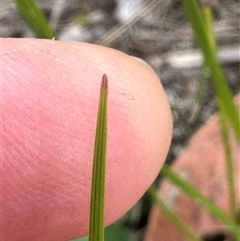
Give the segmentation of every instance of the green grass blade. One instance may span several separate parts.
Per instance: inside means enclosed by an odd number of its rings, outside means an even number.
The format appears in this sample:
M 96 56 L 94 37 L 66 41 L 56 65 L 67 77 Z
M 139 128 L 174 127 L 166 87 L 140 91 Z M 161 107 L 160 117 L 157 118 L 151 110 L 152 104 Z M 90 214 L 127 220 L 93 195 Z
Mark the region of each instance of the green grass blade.
M 238 142 L 240 142 L 240 134 L 239 130 L 240 122 L 237 109 L 234 104 L 233 97 L 230 91 L 226 80 L 218 60 L 216 48 L 213 43 L 213 39 L 209 35 L 208 27 L 205 27 L 206 22 L 203 19 L 203 15 L 196 1 L 197 0 L 182 0 L 186 12 L 189 20 L 191 22 L 195 35 L 197 41 L 200 48 L 203 53 L 206 65 L 209 67 L 215 88 L 218 102 L 219 108 L 222 108 L 227 115 L 233 127 L 235 134 L 237 138 Z
M 191 114 L 189 118 L 189 122 L 191 123 L 195 121 L 199 113 L 202 101 L 203 101 L 205 93 L 206 93 L 207 81 L 208 76 L 209 78 L 209 68 L 204 64 L 203 63 L 202 69 L 200 75 L 199 84 L 196 90 L 194 101 L 191 112 Z
M 168 165 L 165 164 L 162 169 L 161 173 L 163 177 L 169 179 L 174 185 L 178 187 L 184 192 L 191 198 L 197 202 L 216 218 L 222 222 L 235 238 L 238 241 L 240 241 L 240 230 L 238 226 L 232 218 L 227 214 L 218 206 L 210 199 L 202 194 L 199 190 L 181 177 L 173 171 L 171 169 Z
M 211 6 L 207 3 L 204 3 L 202 7 L 202 12 L 203 20 L 205 28 L 209 41 L 211 45 L 211 47 L 214 51 L 215 55 L 217 53 L 217 49 L 215 36 L 214 31 L 214 26 L 212 12 Z
M 236 189 L 234 179 L 234 167 L 231 150 L 229 140 L 230 142 L 228 123 L 227 117 L 231 114 L 227 110 L 228 103 L 220 102 L 219 105 L 220 113 L 221 127 L 226 158 L 226 168 L 228 180 L 228 187 L 229 192 L 230 206 L 232 217 L 236 219 L 237 213 Z M 210 46 L 212 51 L 212 55 L 216 56 L 217 50 L 216 42 L 214 32 L 214 28 L 213 21 L 212 12 L 210 4 L 202 4 L 202 19 L 209 46 Z M 219 89 L 222 85 L 223 92 L 222 95 L 224 95 L 224 88 L 226 87 L 219 82 L 215 81 L 215 85 L 217 90 L 216 82 L 219 83 Z M 234 119 L 237 124 L 238 122 L 238 114 L 234 117 L 232 117 L 232 122 Z M 219 90 L 217 94 L 218 99 L 223 99 L 221 95 Z M 237 129 L 236 126 L 235 132 L 239 133 L 239 124 Z M 232 101 L 233 99 L 232 95 L 231 97 Z M 228 118 L 231 120 L 231 117 Z
M 49 24 L 45 16 L 35 3 L 34 0 L 15 0 L 15 4 L 16 3 L 18 8 L 22 15 L 25 19 L 29 26 L 33 31 L 38 38 L 42 38 L 51 39 L 57 36 L 56 35 L 56 34 Z
M 232 216 L 236 221 L 238 212 L 237 207 L 237 199 L 235 181 L 234 161 L 233 160 L 231 147 L 230 142 L 230 130 L 228 127 L 228 123 L 226 117 L 224 113 L 220 112 L 220 120 L 221 126 L 222 136 L 225 152 L 226 167 L 229 195 L 229 200 L 230 208 Z
M 237 211 L 237 200 L 235 183 L 234 176 L 234 166 L 231 149 L 230 144 L 230 135 L 228 125 L 227 115 L 224 111 L 224 109 L 220 108 L 220 119 L 222 135 L 224 146 L 225 151 L 226 167 L 228 184 L 230 209 L 232 214 L 232 216 L 236 221 Z M 214 48 L 216 53 L 216 43 L 214 34 L 214 30 L 212 14 L 211 7 L 209 4 L 204 4 L 202 9 L 203 15 L 203 19 L 205 23 L 207 33 L 212 45 L 212 48 Z
M 179 218 L 177 214 L 172 211 L 164 202 L 159 196 L 156 189 L 155 185 L 153 185 L 148 189 L 148 193 L 149 193 L 151 197 L 163 212 L 166 216 L 172 223 L 188 240 L 193 241 L 201 241 L 201 239 L 194 234 L 188 227 L 188 224 L 184 224 L 182 219 Z
M 90 212 L 89 235 L 89 241 L 104 241 L 104 209 L 105 187 L 105 173 L 106 159 L 107 137 L 107 108 L 108 86 L 108 80 L 106 75 L 104 74 L 102 79 L 99 104 L 97 122 L 95 141 L 94 154 L 93 166 L 92 173 L 91 200 L 90 205 Z

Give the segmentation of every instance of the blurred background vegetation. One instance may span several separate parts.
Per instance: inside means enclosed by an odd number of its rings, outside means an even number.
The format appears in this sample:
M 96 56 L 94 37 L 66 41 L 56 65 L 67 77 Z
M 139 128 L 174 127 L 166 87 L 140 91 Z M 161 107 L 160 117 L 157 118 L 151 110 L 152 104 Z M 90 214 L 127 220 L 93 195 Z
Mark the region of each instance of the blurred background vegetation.
M 63 0 L 11 0 L 2 0 L 1 11 L 1 37 L 29 37 L 52 38 L 67 41 L 83 41 L 102 45 L 114 48 L 143 59 L 154 69 L 159 76 L 166 92 L 172 111 L 174 122 L 174 128 L 172 144 L 166 163 L 171 164 L 187 144 L 190 138 L 206 121 L 218 109 L 214 93 L 214 87 L 210 79 L 210 71 L 202 66 L 203 60 L 181 0 L 133 0 L 129 1 L 123 0 L 73 0 L 69 1 Z M 211 1 L 214 22 L 214 26 L 219 58 L 225 75 L 228 81 L 227 83 L 233 94 L 238 93 L 240 88 L 239 81 L 239 63 L 240 59 L 239 54 L 240 49 L 239 36 L 240 29 L 239 25 L 240 5 L 237 0 L 222 0 L 220 1 Z M 150 195 L 145 194 L 133 208 L 120 220 L 106 229 L 106 241 L 125 241 L 142 241 L 146 227 L 149 213 L 152 203 Z M 159 184 L 160 176 L 155 183 Z M 88 240 L 82 237 L 81 241 Z M 17 8 L 17 3 L 22 7 Z

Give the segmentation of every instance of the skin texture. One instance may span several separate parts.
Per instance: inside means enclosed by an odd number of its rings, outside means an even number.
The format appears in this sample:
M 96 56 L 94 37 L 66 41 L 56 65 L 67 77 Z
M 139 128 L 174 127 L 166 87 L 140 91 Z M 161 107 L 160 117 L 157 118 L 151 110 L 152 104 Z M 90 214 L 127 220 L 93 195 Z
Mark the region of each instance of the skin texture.
M 118 219 L 136 203 L 157 176 L 165 159 L 169 148 L 172 132 L 172 120 L 169 106 L 164 92 L 157 76 L 150 67 L 142 61 L 115 50 L 85 43 L 67 42 L 61 42 L 50 40 L 22 39 L 1 39 L 2 51 L 1 49 L 2 77 L 1 85 L 2 95 L 1 115 L 2 119 L 1 137 L 2 147 L 1 159 L 2 229 L 2 241 L 8 241 L 45 240 L 62 241 L 86 235 L 88 231 L 88 222 L 92 164 L 97 113 L 100 86 L 102 75 L 106 73 L 109 80 L 107 172 L 106 177 L 106 198 L 105 223 L 108 225 Z

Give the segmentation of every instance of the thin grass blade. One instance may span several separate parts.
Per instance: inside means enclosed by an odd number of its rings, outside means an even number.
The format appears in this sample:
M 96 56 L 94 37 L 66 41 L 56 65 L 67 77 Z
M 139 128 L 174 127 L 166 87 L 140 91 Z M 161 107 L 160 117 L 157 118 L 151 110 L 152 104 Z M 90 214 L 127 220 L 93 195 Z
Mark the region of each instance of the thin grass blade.
M 232 151 L 230 143 L 230 129 L 228 125 L 228 122 L 224 113 L 220 112 L 220 119 L 222 135 L 223 142 L 224 146 L 225 154 L 226 166 L 227 176 L 229 195 L 229 207 L 231 211 L 232 218 L 237 219 L 238 212 L 237 207 L 237 201 L 238 201 L 235 183 L 235 177 L 234 162 L 232 154 Z
M 196 90 L 194 101 L 191 112 L 191 114 L 188 121 L 190 122 L 188 123 L 193 123 L 196 119 L 199 113 L 202 101 L 203 101 L 206 91 L 205 92 L 207 85 L 207 79 L 209 76 L 209 68 L 204 64 L 203 63 L 202 69 L 200 75 L 199 84 Z
M 222 108 L 227 115 L 228 119 L 229 119 L 232 126 L 233 126 L 234 132 L 239 143 L 240 143 L 240 134 L 239 130 L 240 122 L 238 112 L 233 100 L 233 97 L 228 86 L 224 75 L 218 60 L 216 48 L 214 44 L 213 38 L 208 36 L 208 27 L 205 27 L 206 22 L 203 19 L 203 15 L 198 5 L 196 0 L 182 0 L 183 4 L 189 20 L 192 25 L 196 39 L 200 48 L 203 53 L 206 65 L 209 67 L 215 88 L 219 108 Z
M 232 157 L 232 153 L 230 143 L 230 129 L 228 123 L 227 113 L 225 113 L 223 108 L 220 108 L 220 119 L 222 135 L 223 142 L 225 151 L 226 167 L 228 184 L 229 196 L 229 201 L 231 213 L 233 218 L 236 220 L 237 212 L 237 200 L 235 182 L 234 162 Z M 203 18 L 205 25 L 206 30 L 209 39 L 215 52 L 217 51 L 216 48 L 216 42 L 214 34 L 214 30 L 212 12 L 211 6 L 208 4 L 204 4 L 202 8 Z
M 155 185 L 153 185 L 148 189 L 148 193 L 149 193 L 151 197 L 166 216 L 172 223 L 189 241 L 201 241 L 201 239 L 195 235 L 193 231 L 188 227 L 189 225 L 184 223 L 182 219 L 168 207 L 160 197 L 157 192 Z
M 98 112 L 96 132 L 95 139 L 94 156 L 92 174 L 91 198 L 90 207 L 90 212 L 89 235 L 89 241 L 104 241 L 104 216 L 105 182 L 105 172 L 106 160 L 107 138 L 107 109 L 108 87 L 108 80 L 106 75 L 104 73 L 102 80 L 100 92 L 100 96 Z
M 57 36 L 56 35 L 56 34 L 49 24 L 44 14 L 43 13 L 35 3 L 34 0 L 15 0 L 15 4 L 16 3 L 18 8 L 22 15 L 25 19 L 29 26 L 33 31 L 35 33 L 36 37 L 41 38 L 51 39 Z
M 240 230 L 237 224 L 234 220 L 210 199 L 202 194 L 199 190 L 181 177 L 173 171 L 171 169 L 168 165 L 165 164 L 162 169 L 161 173 L 163 177 L 169 179 L 174 185 L 178 187 L 191 198 L 201 205 L 202 206 L 210 213 L 216 218 L 222 222 L 235 238 L 238 241 L 240 241 Z

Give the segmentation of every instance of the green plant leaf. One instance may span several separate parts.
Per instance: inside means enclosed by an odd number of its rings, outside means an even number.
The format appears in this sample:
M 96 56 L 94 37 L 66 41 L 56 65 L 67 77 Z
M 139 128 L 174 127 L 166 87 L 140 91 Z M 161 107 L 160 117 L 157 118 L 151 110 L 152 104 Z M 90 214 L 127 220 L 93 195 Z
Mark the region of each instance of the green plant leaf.
M 51 39 L 57 36 L 56 35 L 56 34 L 49 24 L 45 16 L 35 3 L 34 0 L 15 0 L 15 4 L 16 3 L 18 8 L 22 15 L 25 19 L 29 26 L 33 31 L 38 38 L 42 38 Z
M 105 228 L 104 234 L 105 240 L 106 241 L 136 241 L 136 239 L 135 239 L 130 231 L 118 222 L 115 223 Z M 88 240 L 88 236 L 86 236 L 81 238 L 72 240 L 73 241 L 86 241 Z
M 225 151 L 226 167 L 228 184 L 230 209 L 232 214 L 232 216 L 236 221 L 237 211 L 237 199 L 235 183 L 234 166 L 234 162 L 232 156 L 231 148 L 230 143 L 230 129 L 228 125 L 227 114 L 228 113 L 225 113 L 223 108 L 220 108 L 220 113 L 219 111 L 222 136 Z M 206 31 L 215 53 L 216 53 L 216 42 L 214 34 L 214 28 L 212 14 L 211 6 L 208 4 L 204 4 L 202 8 L 203 18 L 205 25 Z
M 211 48 L 213 49 L 215 54 L 217 53 L 217 48 L 215 36 L 214 25 L 212 13 L 212 9 L 210 5 L 211 4 L 206 3 L 202 5 L 202 13 L 203 19 L 205 30 L 207 34 L 209 41 L 210 45 L 211 43 Z
M 225 154 L 226 167 L 229 195 L 229 202 L 230 206 L 229 207 L 231 211 L 232 216 L 236 221 L 237 219 L 238 212 L 237 207 L 237 199 L 238 201 L 235 183 L 235 177 L 234 162 L 232 154 L 232 151 L 230 143 L 230 131 L 226 117 L 224 113 L 220 111 L 220 120 L 222 136 L 224 146 Z
M 184 192 L 191 198 L 197 202 L 216 218 L 222 222 L 235 238 L 236 240 L 240 241 L 240 230 L 238 226 L 232 218 L 227 214 L 218 206 L 210 199 L 202 194 L 199 190 L 181 177 L 173 171 L 171 169 L 168 165 L 165 164 L 162 169 L 161 173 L 163 177 L 169 179 L 174 185 L 178 187 Z
M 134 237 L 128 229 L 123 227 L 119 222 L 117 222 L 105 228 L 105 241 L 135 241 Z
M 194 122 L 198 115 L 200 110 L 200 106 L 202 101 L 204 98 L 206 91 L 205 92 L 207 85 L 207 79 L 209 75 L 209 68 L 205 65 L 207 64 L 203 64 L 202 69 L 200 75 L 199 84 L 196 90 L 195 99 L 192 108 L 191 114 L 189 118 L 189 122 L 191 123 Z
M 182 0 L 183 4 L 189 20 L 192 25 L 196 39 L 201 50 L 204 56 L 205 62 L 209 68 L 211 72 L 212 79 L 215 87 L 217 100 L 218 102 L 219 108 L 223 109 L 227 116 L 230 122 L 233 127 L 236 137 L 240 144 L 240 133 L 239 129 L 240 123 L 238 112 L 233 100 L 233 97 L 230 91 L 226 80 L 218 60 L 216 47 L 215 44 L 215 40 L 213 40 L 213 31 L 209 37 L 209 28 L 211 28 L 211 23 L 206 26 L 206 23 L 210 18 L 205 19 L 196 1 L 197 0 Z
M 97 122 L 96 132 L 95 139 L 94 156 L 92 174 L 91 198 L 90 209 L 89 237 L 89 241 L 104 241 L 104 209 L 105 187 L 105 171 L 106 159 L 107 137 L 107 108 L 108 86 L 108 80 L 106 75 L 104 74 L 102 79 L 99 104 Z
M 214 33 L 214 28 L 211 5 L 208 3 L 203 4 L 201 13 L 195 0 L 191 0 L 187 2 L 185 0 L 185 8 L 191 21 L 192 25 L 195 30 L 195 34 L 198 41 L 199 45 L 202 50 L 205 57 L 205 63 L 212 57 L 212 61 L 208 61 L 208 67 L 211 69 L 213 81 L 215 86 L 219 107 L 220 120 L 224 146 L 226 159 L 226 168 L 228 180 L 228 188 L 229 192 L 230 206 L 232 216 L 236 221 L 237 211 L 237 202 L 236 189 L 234 179 L 234 165 L 231 152 L 229 132 L 228 119 L 230 121 L 235 131 L 236 136 L 239 142 L 240 141 L 239 136 L 239 117 L 237 109 L 233 101 L 233 97 L 227 85 L 227 82 L 223 74 L 217 58 L 217 48 L 216 41 Z M 193 12 L 199 17 L 193 19 Z M 202 31 L 202 36 L 198 33 Z
M 86 236 L 72 240 L 70 241 L 88 241 L 88 236 Z

